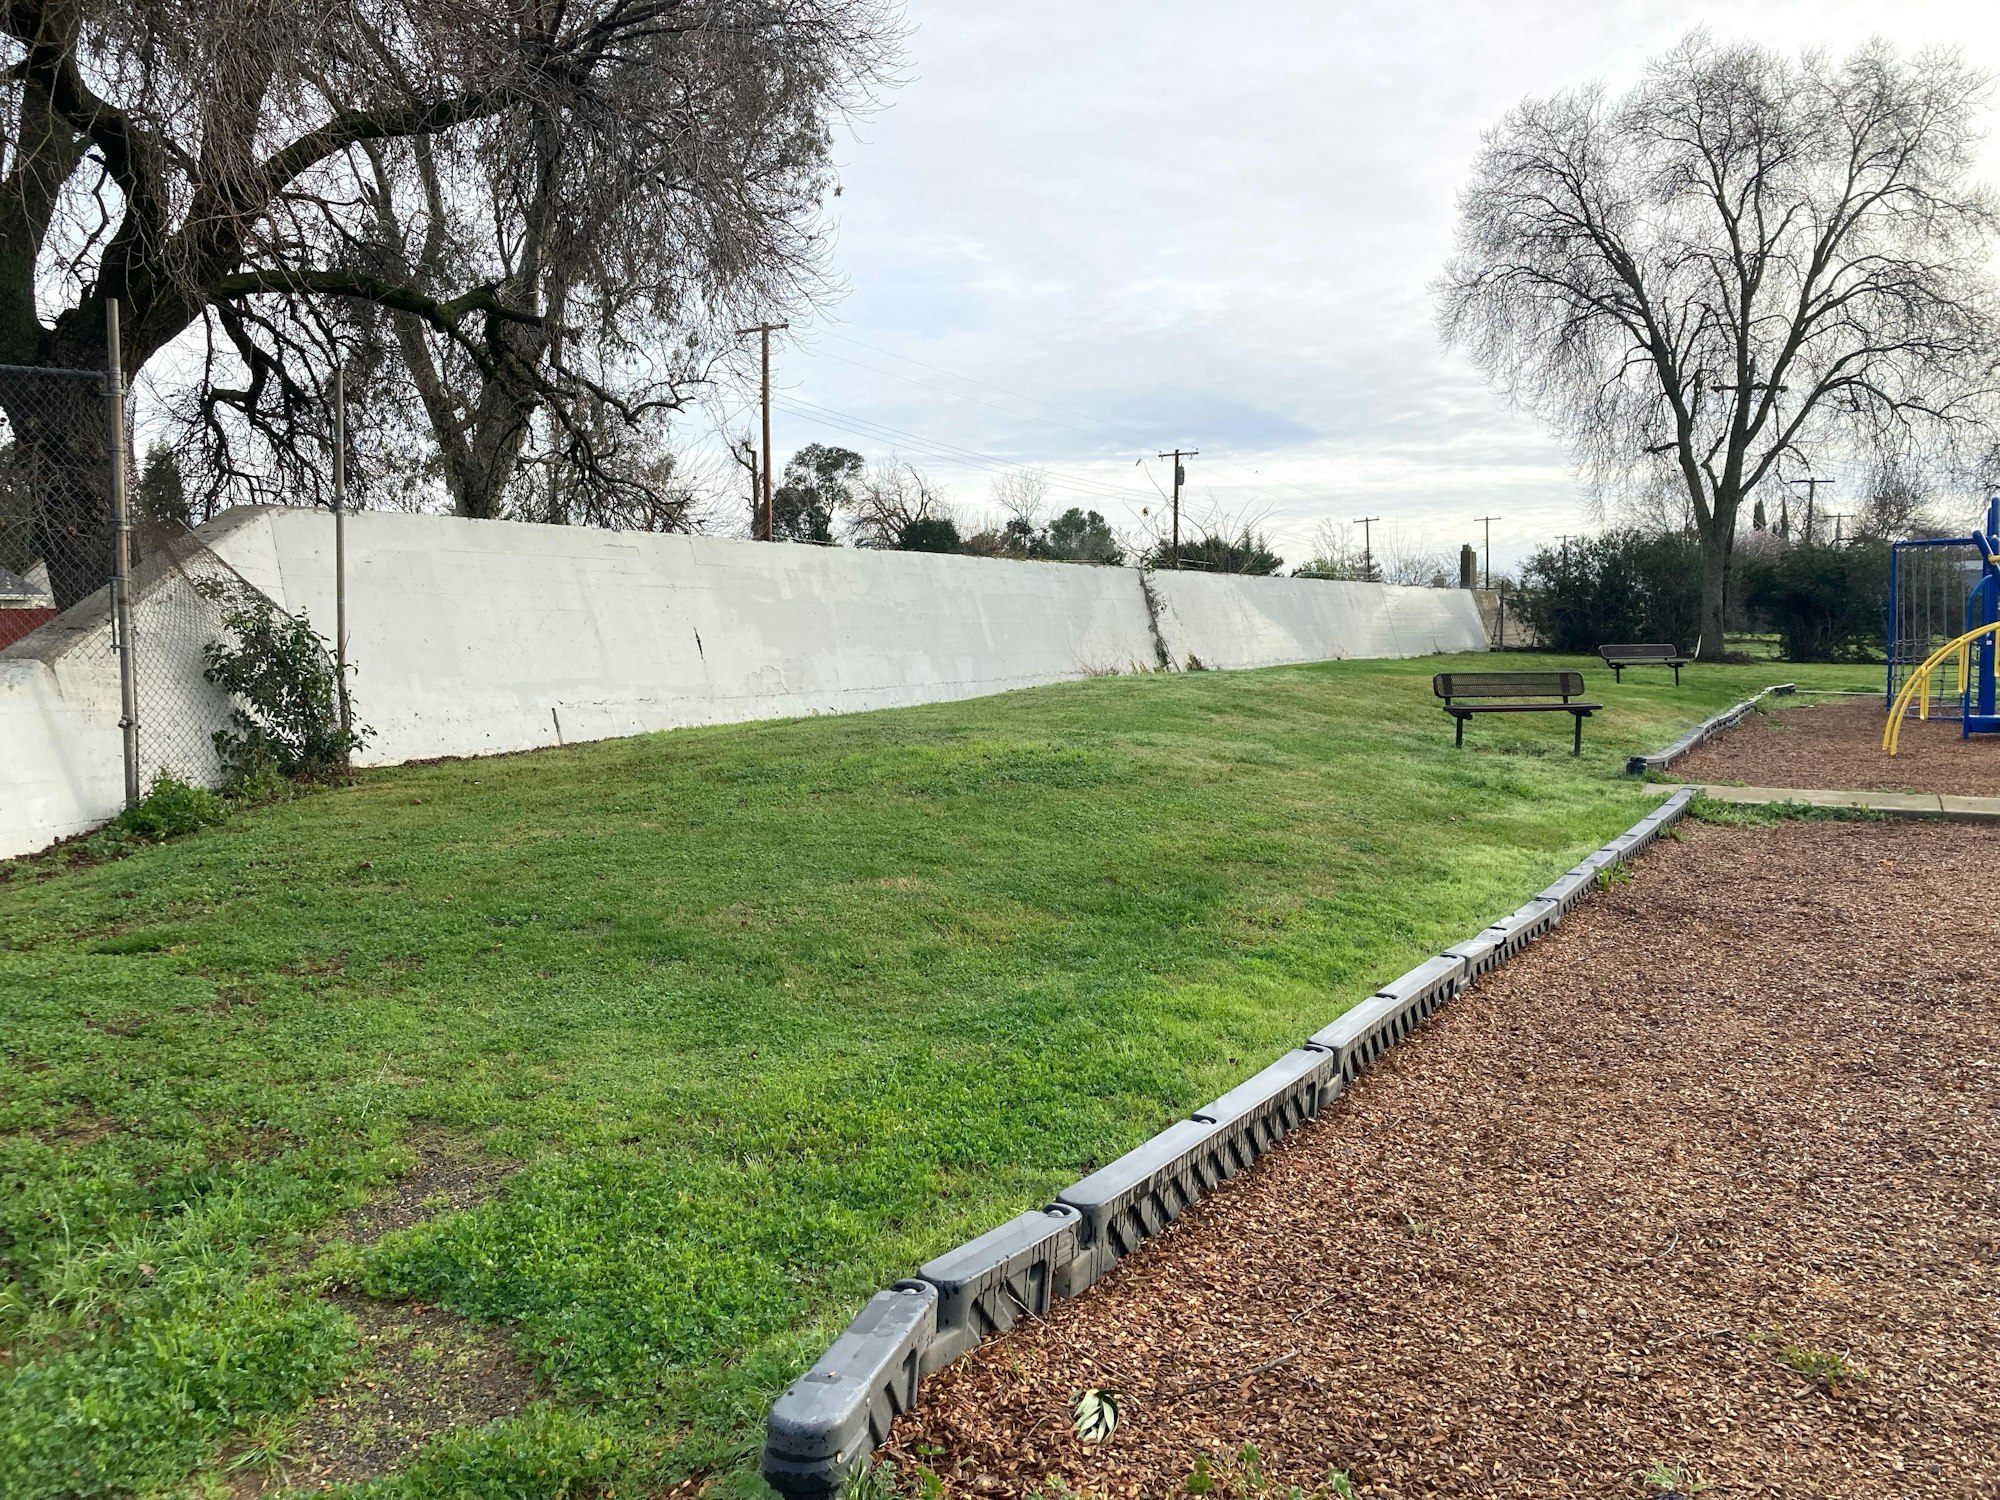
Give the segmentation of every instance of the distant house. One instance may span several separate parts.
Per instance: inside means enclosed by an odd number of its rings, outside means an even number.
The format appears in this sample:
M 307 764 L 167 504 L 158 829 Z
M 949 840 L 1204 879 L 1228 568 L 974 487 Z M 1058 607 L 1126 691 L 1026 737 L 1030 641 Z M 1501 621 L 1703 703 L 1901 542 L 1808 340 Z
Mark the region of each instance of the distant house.
M 0 565 L 0 649 L 9 646 L 55 616 L 56 611 L 45 564 L 38 562 L 23 575 Z

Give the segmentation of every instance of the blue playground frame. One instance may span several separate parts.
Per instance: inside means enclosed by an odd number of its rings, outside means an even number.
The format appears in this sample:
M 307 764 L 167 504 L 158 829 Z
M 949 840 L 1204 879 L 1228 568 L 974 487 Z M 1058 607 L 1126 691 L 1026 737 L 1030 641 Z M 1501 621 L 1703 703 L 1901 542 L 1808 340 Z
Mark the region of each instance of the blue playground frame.
M 1962 629 L 1965 633 L 2000 622 L 2000 496 L 1989 500 L 1984 529 L 1965 537 L 1898 542 L 1892 546 L 1889 604 L 1888 659 L 1885 708 L 1893 708 L 1899 688 L 1897 666 L 1915 667 L 1931 652 L 1929 642 L 1918 642 L 1915 657 L 1899 663 L 1896 634 L 1902 555 L 1911 550 L 1940 547 L 1972 548 L 1979 554 L 1979 579 L 1967 592 Z M 2000 703 L 1996 696 L 1996 634 L 1989 632 L 1970 644 L 1970 669 L 1958 708 L 1962 736 L 2000 732 Z

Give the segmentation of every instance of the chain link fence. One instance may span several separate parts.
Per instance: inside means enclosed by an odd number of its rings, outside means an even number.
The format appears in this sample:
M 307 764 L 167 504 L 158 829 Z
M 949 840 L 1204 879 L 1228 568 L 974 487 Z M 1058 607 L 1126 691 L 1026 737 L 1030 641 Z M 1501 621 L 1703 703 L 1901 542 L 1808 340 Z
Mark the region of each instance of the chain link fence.
M 212 788 L 223 779 L 214 735 L 229 725 L 233 701 L 204 678 L 207 652 L 230 635 L 228 616 L 259 595 L 249 582 L 178 519 L 132 514 L 127 546 L 125 621 L 117 619 L 119 466 L 110 443 L 115 387 L 102 373 L 0 366 L 0 653 L 57 663 L 64 696 L 117 707 L 124 742 L 102 741 L 106 755 L 125 759 L 141 792 L 162 774 Z M 118 423 L 126 453 L 131 449 L 124 413 Z

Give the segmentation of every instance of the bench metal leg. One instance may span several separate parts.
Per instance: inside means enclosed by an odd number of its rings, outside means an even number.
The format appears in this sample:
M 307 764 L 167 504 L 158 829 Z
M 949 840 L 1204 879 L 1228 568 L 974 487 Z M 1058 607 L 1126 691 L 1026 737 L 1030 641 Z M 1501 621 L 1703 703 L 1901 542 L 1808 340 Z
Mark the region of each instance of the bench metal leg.
M 1575 729 L 1573 755 L 1580 756 L 1581 750 L 1581 734 L 1584 715 L 1579 713 L 1572 714 Z
M 1463 735 L 1465 720 L 1463 716 L 1454 715 L 1456 730 L 1455 746 L 1462 749 L 1463 743 Z
M 1674 675 L 1675 687 L 1679 687 L 1681 668 L 1677 665 L 1673 669 Z
M 1614 675 L 1614 683 L 1622 683 L 1622 664 L 1618 663 L 1613 663 Z

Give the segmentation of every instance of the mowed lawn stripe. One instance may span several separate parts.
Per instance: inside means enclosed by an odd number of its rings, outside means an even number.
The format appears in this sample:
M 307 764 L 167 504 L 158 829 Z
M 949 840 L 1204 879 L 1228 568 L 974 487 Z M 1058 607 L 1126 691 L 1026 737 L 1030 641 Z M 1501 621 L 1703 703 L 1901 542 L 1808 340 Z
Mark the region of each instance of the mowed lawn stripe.
M 434 1443 L 393 1485 L 404 1494 L 649 1484 L 708 1467 L 742 1491 L 762 1409 L 876 1286 L 1056 1190 L 1249 1073 L 1391 976 L 1517 903 L 1653 804 L 1621 764 L 1793 668 L 1695 668 L 1682 688 L 1634 680 L 1612 691 L 1578 761 L 1551 715 L 1485 721 L 1463 753 L 1429 697 L 1429 673 L 1484 658 L 1098 679 L 968 702 L 843 717 L 690 730 L 532 754 L 385 770 L 108 864 L 49 873 L 29 862 L 0 884 L 0 1001 L 8 1029 L 1 1086 L 0 1492 L 20 1497 L 167 1490 L 219 1463 L 282 1449 L 287 1424 L 352 1363 L 352 1321 L 320 1293 L 332 1282 L 504 1323 L 549 1385 L 546 1407 Z M 489 1201 L 435 1213 L 363 1246 L 344 1242 L 336 1216 L 392 1184 L 418 1142 L 521 1165 Z M 1866 669 L 1815 669 L 1807 679 L 1865 687 Z

